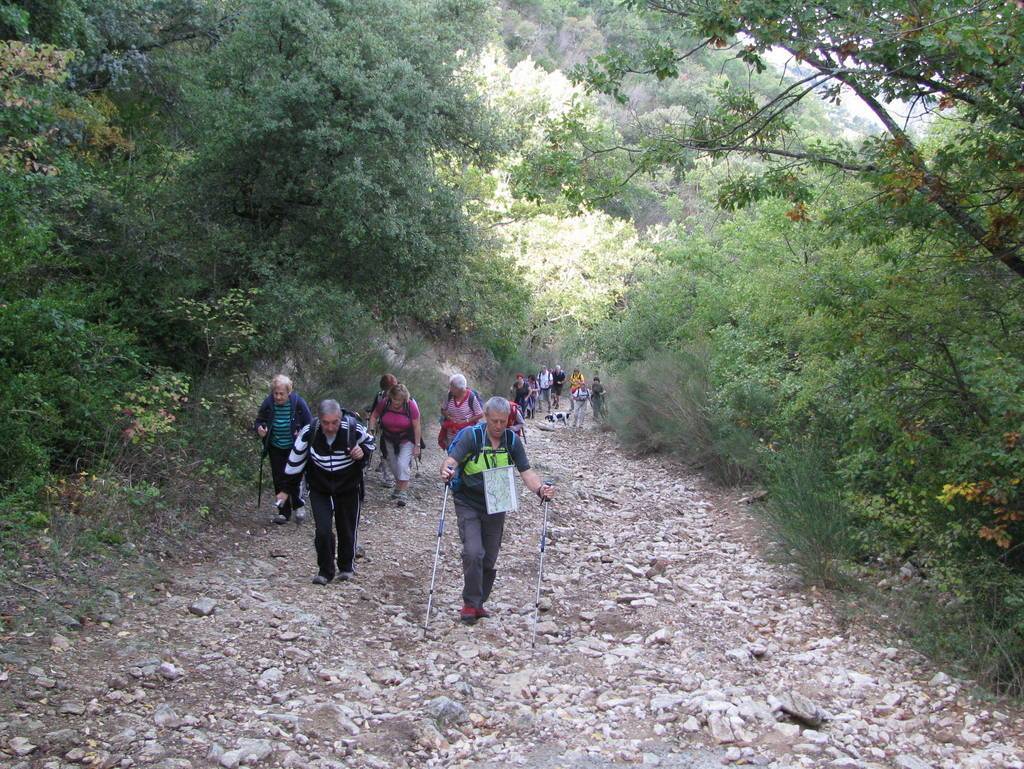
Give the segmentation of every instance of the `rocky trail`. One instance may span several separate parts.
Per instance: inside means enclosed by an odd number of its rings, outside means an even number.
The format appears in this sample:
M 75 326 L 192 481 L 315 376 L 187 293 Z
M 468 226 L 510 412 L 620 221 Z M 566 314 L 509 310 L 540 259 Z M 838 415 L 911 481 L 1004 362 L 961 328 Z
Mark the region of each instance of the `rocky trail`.
M 560 487 L 551 517 L 541 620 L 535 651 L 530 646 L 541 510 L 532 496 L 509 519 L 489 618 L 469 628 L 455 622 L 462 581 L 454 515 L 445 531 L 433 621 L 425 638 L 422 628 L 441 500 L 437 448 L 426 453 L 409 508 L 395 508 L 372 472 L 360 535 L 366 554 L 353 581 L 315 587 L 311 524 L 268 527 L 250 516 L 211 533 L 189 564 L 155 587 L 115 594 L 116 610 L 106 623 L 17 639 L 0 651 L 0 766 L 11 767 L 304 767 L 709 767 L 732 763 L 776 767 L 898 767 L 902 769 L 974 769 L 1024 767 L 1020 710 L 980 699 L 969 682 L 953 679 L 866 623 L 841 630 L 824 597 L 802 588 L 792 573 L 758 556 L 748 509 L 656 459 L 625 459 L 608 433 L 559 429 L 549 432 L 531 429 L 528 447 L 534 467 Z

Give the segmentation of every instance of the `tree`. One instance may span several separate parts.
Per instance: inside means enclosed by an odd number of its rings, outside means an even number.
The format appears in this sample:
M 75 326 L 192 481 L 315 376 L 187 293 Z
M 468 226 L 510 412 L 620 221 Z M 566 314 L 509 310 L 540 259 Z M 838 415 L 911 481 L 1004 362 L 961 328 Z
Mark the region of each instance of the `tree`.
M 739 204 L 768 195 L 782 195 L 794 203 L 790 218 L 801 219 L 808 191 L 798 172 L 810 165 L 867 178 L 906 224 L 943 229 L 960 258 L 997 260 L 1024 278 L 1024 177 L 1019 163 L 1024 151 L 1024 16 L 1017 3 L 1004 0 L 945 0 L 938 2 L 863 0 L 802 5 L 778 0 L 627 0 L 626 6 L 662 15 L 697 42 L 685 51 L 663 44 L 630 54 L 615 50 L 592 61 L 581 76 L 593 89 L 622 98 L 625 77 L 652 75 L 661 80 L 676 78 L 681 62 L 707 49 L 718 49 L 763 73 L 770 50 L 789 53 L 786 75 L 768 98 L 759 98 L 753 90 L 724 86 L 706 107 L 646 131 L 643 140 L 627 149 L 639 168 L 671 163 L 694 152 L 718 158 L 742 154 L 769 161 L 768 169 L 729 188 Z M 884 132 L 859 144 L 808 139 L 796 133 L 791 116 L 798 104 L 815 94 L 836 102 L 852 94 L 879 120 Z M 919 141 L 899 116 L 901 109 L 951 122 L 940 141 Z
M 196 128 L 193 156 L 183 174 L 186 198 L 199 191 L 192 213 L 200 229 L 237 232 L 252 243 L 238 250 L 264 254 L 258 270 L 300 273 L 308 280 L 336 279 L 373 298 L 383 316 L 394 318 L 415 307 L 431 309 L 428 302 L 453 274 L 461 274 L 461 259 L 473 246 L 473 232 L 463 212 L 459 188 L 449 182 L 444 169 L 472 161 L 486 164 L 491 147 L 489 111 L 477 100 L 463 67 L 486 42 L 486 18 L 479 0 L 355 3 L 344 0 L 261 0 L 245 4 L 225 38 L 197 60 L 195 81 L 186 87 L 186 107 Z M 228 269 L 249 270 L 245 255 L 239 267 L 224 263 Z

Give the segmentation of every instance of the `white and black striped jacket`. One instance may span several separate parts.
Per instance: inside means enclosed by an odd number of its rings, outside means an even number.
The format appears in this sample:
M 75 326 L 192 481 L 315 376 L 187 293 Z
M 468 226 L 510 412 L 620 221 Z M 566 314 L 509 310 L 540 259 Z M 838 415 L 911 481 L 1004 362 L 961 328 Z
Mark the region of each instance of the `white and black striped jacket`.
M 369 462 L 375 447 L 374 439 L 364 426 L 354 419 L 344 418 L 333 442 L 330 446 L 317 420 L 303 428 L 297 436 L 289 456 L 285 472 L 296 489 L 304 471 L 310 488 L 325 495 L 360 487 L 363 469 Z M 349 453 L 350 447 L 361 446 L 364 453 L 362 460 L 353 460 Z M 311 447 L 309 440 L 310 432 L 315 429 Z

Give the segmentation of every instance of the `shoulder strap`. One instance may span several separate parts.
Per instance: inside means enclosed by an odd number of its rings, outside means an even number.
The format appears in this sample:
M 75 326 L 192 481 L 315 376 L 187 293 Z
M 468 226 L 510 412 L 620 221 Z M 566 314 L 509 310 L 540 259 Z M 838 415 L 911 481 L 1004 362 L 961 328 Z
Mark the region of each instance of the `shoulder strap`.
M 358 422 L 355 416 L 349 412 L 343 410 L 343 418 L 346 424 L 347 440 L 347 448 L 350 452 L 354 448 L 358 441 L 359 436 L 358 429 Z
M 309 430 L 307 434 L 307 450 L 311 451 L 314 438 L 319 427 L 319 418 L 314 418 L 309 425 Z

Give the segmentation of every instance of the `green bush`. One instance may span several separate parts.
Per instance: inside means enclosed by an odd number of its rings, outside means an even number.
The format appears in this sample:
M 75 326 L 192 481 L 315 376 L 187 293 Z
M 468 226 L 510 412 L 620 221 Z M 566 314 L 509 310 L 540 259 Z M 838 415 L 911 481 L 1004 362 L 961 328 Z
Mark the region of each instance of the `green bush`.
M 644 451 L 668 451 L 687 461 L 701 464 L 712 478 L 727 483 L 736 483 L 751 478 L 756 466 L 755 440 L 748 430 L 725 421 L 711 408 L 706 352 L 653 352 L 647 359 L 630 365 L 618 375 L 614 395 L 614 408 L 610 408 L 611 422 L 625 445 Z
M 772 455 L 764 462 L 768 494 L 767 499 L 760 507 L 779 552 L 785 560 L 797 565 L 807 583 L 833 588 L 850 584 L 849 560 L 858 552 L 858 532 L 855 519 L 843 497 L 843 488 L 829 467 L 823 448 L 810 442 L 790 447 Z

